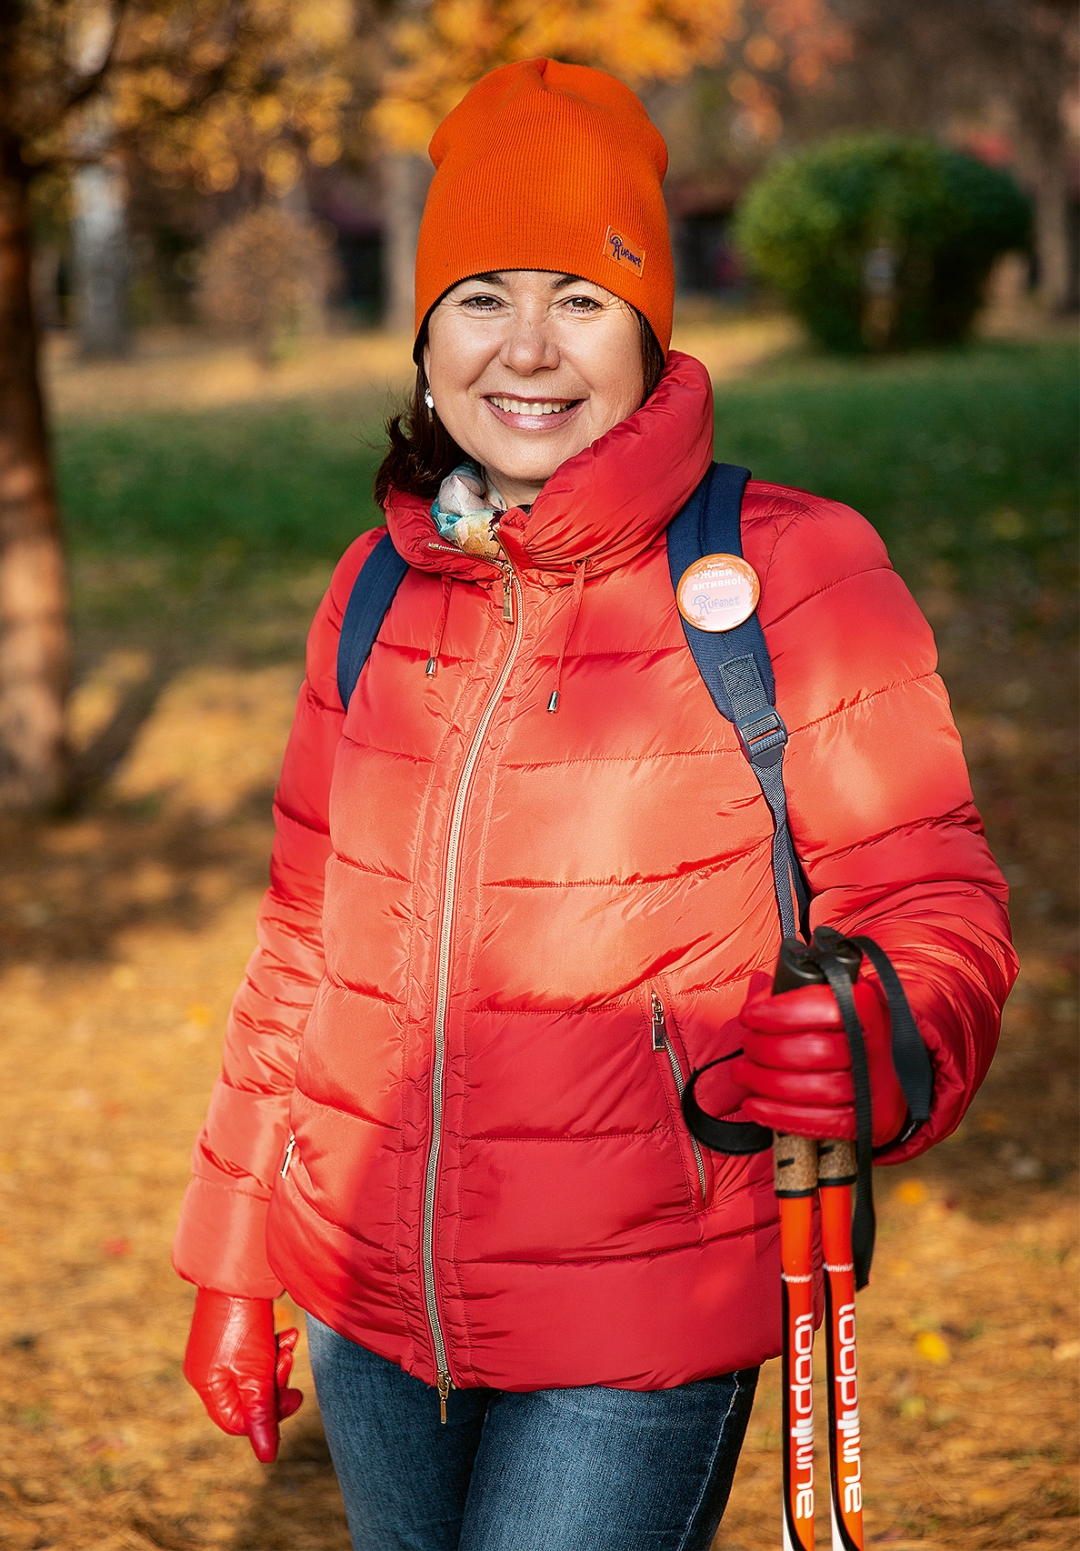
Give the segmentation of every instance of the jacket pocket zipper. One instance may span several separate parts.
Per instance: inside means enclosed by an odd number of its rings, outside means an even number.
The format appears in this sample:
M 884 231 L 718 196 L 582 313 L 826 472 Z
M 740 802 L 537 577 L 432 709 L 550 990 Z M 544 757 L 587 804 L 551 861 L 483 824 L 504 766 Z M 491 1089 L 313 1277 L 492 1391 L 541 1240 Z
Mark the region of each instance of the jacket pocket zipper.
M 666 1053 L 679 1099 L 681 1103 L 685 1085 L 684 1076 L 679 1058 L 667 1032 L 664 1004 L 654 990 L 651 994 L 651 1016 L 652 1046 L 654 1051 Z M 697 1139 L 690 1136 L 696 1167 L 702 1205 L 706 1202 L 706 1177 L 703 1159 Z
M 294 1133 L 290 1133 L 289 1139 L 280 1171 L 280 1176 L 283 1180 L 287 1177 L 293 1154 L 296 1147 L 296 1138 Z

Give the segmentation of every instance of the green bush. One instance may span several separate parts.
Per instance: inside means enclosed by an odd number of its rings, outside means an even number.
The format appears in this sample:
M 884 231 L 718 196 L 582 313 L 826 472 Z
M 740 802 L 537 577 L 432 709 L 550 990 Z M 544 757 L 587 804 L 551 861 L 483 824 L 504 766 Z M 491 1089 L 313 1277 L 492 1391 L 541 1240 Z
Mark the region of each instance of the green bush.
M 881 134 L 860 134 L 820 142 L 772 167 L 750 188 L 736 216 L 735 236 L 754 273 L 784 296 L 818 343 L 831 350 L 900 349 L 959 341 L 970 330 L 991 265 L 1000 254 L 1028 243 L 1031 216 L 1028 201 L 1009 175 L 936 143 Z

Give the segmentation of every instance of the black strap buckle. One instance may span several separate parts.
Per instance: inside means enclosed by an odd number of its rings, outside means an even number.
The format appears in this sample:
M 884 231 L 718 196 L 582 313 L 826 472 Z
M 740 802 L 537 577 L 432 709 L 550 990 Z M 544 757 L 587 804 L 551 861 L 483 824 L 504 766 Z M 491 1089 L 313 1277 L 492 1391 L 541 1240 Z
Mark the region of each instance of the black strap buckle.
M 736 718 L 735 725 L 743 750 L 751 763 L 771 765 L 778 763 L 788 740 L 787 729 L 782 719 L 774 708 L 767 706 Z

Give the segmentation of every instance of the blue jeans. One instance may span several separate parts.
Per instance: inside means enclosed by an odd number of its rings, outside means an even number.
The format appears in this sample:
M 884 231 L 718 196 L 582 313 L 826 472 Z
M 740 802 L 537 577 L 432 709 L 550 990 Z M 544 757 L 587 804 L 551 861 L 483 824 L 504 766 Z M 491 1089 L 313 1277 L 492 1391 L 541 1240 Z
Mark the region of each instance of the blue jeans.
M 451 1391 L 446 1425 L 441 1425 L 436 1390 L 307 1316 L 307 1329 L 318 1400 L 356 1551 L 707 1551 L 724 1511 L 753 1401 L 758 1369 L 749 1369 L 664 1390 L 639 1391 L 593 1386 L 518 1393 L 484 1389 Z

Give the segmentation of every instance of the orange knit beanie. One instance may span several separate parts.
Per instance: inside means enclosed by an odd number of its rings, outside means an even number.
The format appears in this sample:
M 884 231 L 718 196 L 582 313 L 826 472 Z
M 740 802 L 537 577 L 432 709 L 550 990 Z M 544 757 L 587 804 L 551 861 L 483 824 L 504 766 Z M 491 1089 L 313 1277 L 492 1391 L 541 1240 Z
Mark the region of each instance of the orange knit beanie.
M 482 79 L 438 127 L 429 148 L 436 169 L 421 222 L 416 263 L 416 333 L 446 290 L 472 275 L 511 269 L 547 270 L 576 275 L 601 285 L 643 313 L 665 354 L 670 344 L 674 281 L 667 217 L 660 186 L 667 166 L 667 147 L 635 93 L 612 77 L 593 69 L 540 58 L 500 67 Z

